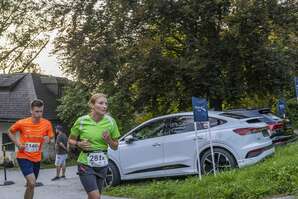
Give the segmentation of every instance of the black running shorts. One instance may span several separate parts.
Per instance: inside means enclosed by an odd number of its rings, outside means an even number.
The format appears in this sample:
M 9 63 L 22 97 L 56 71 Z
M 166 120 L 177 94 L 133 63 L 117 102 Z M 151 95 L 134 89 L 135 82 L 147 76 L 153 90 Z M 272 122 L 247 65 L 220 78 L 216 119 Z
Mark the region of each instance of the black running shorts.
M 78 166 L 78 174 L 80 178 L 81 183 L 87 193 L 97 190 L 101 193 L 103 188 L 105 179 L 107 174 L 108 168 L 108 166 L 102 167 L 96 168 L 98 167 L 91 167 L 86 165 L 80 164 Z

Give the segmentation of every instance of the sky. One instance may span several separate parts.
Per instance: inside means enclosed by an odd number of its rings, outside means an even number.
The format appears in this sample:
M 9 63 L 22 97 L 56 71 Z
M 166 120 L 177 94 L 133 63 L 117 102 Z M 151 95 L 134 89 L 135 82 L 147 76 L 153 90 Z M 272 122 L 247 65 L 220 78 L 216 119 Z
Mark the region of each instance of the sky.
M 43 74 L 57 76 L 61 77 L 65 77 L 65 75 L 64 75 L 59 67 L 59 64 L 57 59 L 54 55 L 50 55 L 51 49 L 53 49 L 49 46 L 42 51 L 40 55 L 36 58 L 35 63 L 37 63 L 40 65 L 41 71 Z
M 52 51 L 54 47 L 53 43 L 54 39 L 57 35 L 57 31 L 54 31 L 46 33 L 50 35 L 50 41 L 47 45 L 36 58 L 33 62 L 38 64 L 40 66 L 42 74 L 49 75 L 51 75 L 61 77 L 67 77 L 62 71 L 59 67 L 59 65 L 57 57 L 55 55 L 51 55 L 51 51 Z M 0 42 L 1 44 L 5 44 L 5 37 L 0 37 Z
M 59 65 L 58 60 L 56 56 L 51 54 L 51 52 L 54 47 L 53 43 L 52 43 L 56 34 L 57 33 L 51 33 L 51 36 L 50 41 L 48 44 L 42 51 L 39 55 L 34 61 L 35 63 L 39 64 L 42 73 L 47 75 L 51 75 L 61 77 L 66 77 L 66 76 L 59 67 Z

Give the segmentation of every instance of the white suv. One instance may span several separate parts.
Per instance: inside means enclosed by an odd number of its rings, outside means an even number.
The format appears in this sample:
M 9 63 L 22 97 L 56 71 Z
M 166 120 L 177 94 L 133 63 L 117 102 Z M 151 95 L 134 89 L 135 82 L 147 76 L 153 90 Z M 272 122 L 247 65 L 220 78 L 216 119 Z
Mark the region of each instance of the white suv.
M 196 138 L 194 129 L 193 116 L 193 112 L 185 112 L 158 117 L 145 122 L 130 131 L 119 140 L 119 147 L 117 151 L 109 150 L 110 168 L 107 178 L 107 184 L 112 186 L 119 184 L 121 180 L 125 180 L 171 176 L 198 174 L 196 147 Z M 214 149 L 215 157 L 216 170 L 220 171 L 231 168 L 241 167 L 255 163 L 274 153 L 274 147 L 268 133 L 267 125 L 256 118 L 246 118 L 236 117 L 230 113 L 209 111 L 209 118 Z M 202 126 L 198 125 L 198 141 L 199 145 L 200 161 L 203 174 L 207 174 L 213 171 L 209 141 L 208 130 Z

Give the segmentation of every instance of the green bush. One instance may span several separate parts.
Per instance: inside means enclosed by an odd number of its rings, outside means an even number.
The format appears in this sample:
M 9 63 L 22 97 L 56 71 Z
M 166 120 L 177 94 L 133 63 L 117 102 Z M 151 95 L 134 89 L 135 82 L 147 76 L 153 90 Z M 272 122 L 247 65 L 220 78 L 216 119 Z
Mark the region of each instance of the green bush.
M 296 129 L 298 129 L 298 103 L 296 98 L 294 98 L 287 101 L 287 110 L 288 116 L 291 122 L 293 127 Z

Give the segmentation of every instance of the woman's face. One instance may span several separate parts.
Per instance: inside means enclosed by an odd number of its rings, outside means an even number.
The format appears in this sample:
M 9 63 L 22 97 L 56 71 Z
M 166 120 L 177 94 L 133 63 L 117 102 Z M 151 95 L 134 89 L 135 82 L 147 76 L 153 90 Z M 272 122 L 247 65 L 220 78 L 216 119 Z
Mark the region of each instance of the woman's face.
M 107 113 L 108 104 L 107 103 L 107 99 L 104 97 L 100 97 L 96 99 L 94 104 L 92 106 L 93 111 L 94 111 L 98 114 L 103 115 Z

